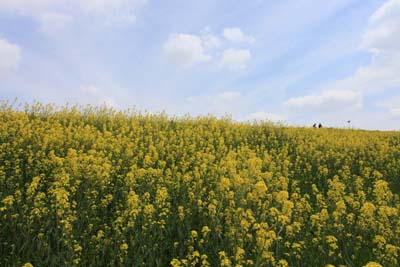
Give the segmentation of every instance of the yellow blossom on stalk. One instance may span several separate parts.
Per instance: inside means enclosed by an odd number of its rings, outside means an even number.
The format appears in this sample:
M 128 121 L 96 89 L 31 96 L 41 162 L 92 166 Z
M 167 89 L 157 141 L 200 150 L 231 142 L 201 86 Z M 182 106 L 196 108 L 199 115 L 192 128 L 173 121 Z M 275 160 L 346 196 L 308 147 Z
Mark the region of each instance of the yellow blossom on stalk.
M 243 249 L 244 248 L 238 247 L 236 251 L 235 260 L 235 261 L 239 261 L 244 259 L 245 250 Z
M 97 237 L 96 235 L 97 239 L 100 239 L 104 237 L 104 231 L 100 230 L 97 232 Z
M 289 222 L 290 224 L 290 217 L 286 215 L 279 215 L 278 217 L 278 221 L 284 225 L 288 224 Z
M 384 267 L 382 265 L 376 262 L 370 262 L 365 265 L 362 266 L 364 267 Z
M 123 251 L 124 251 L 128 250 L 129 246 L 127 245 L 129 244 L 123 243 L 120 245 L 120 249 Z
M 377 235 L 376 237 L 375 235 L 374 242 L 377 246 L 378 248 L 382 249 L 386 243 L 386 239 L 382 236 L 381 235 Z
M 386 204 L 390 201 L 392 200 L 393 195 L 389 187 L 389 185 L 387 181 L 383 180 L 377 180 L 374 184 L 374 189 L 373 191 L 376 198 L 378 204 L 381 205 Z
M 329 253 L 328 251 L 329 256 L 332 256 L 338 248 L 337 242 L 338 242 L 337 238 L 331 235 L 329 235 L 326 237 L 326 241 L 329 247 Z
M 154 205 L 152 204 L 148 204 L 144 206 L 143 212 L 145 215 L 149 217 L 153 215 L 155 211 Z
M 259 197 L 263 197 L 266 193 L 268 189 L 264 181 L 261 180 L 256 183 L 254 187 L 255 187 L 255 191 L 256 193 Z
M 211 267 L 211 266 L 208 260 L 208 256 L 204 254 L 202 254 L 200 258 L 201 258 L 201 266 L 204 267 Z
M 294 203 L 292 201 L 286 200 L 283 203 L 282 209 L 282 213 L 290 217 L 292 213 L 292 209 L 294 208 Z
M 13 196 L 11 195 L 10 195 L 6 197 L 2 200 L 2 203 L 6 206 L 12 206 L 15 200 Z
M 74 251 L 77 252 L 81 252 L 82 251 L 82 247 L 79 245 L 74 245 Z
M 209 234 L 211 231 L 209 227 L 207 226 L 203 226 L 201 231 L 203 238 L 206 238 Z
M 208 207 L 208 211 L 211 217 L 214 217 L 216 213 L 216 206 L 213 204 L 209 204 Z
M 36 190 L 38 186 L 40 181 L 40 177 L 38 176 L 37 176 L 33 178 L 32 181 L 27 189 L 27 194 L 28 196 L 32 196 L 33 194 Z
M 282 259 L 278 261 L 277 266 L 280 267 L 288 267 L 289 265 L 287 261 L 283 259 Z
M 178 216 L 181 221 L 183 221 L 185 217 L 184 208 L 183 206 L 178 206 Z
M 113 199 L 113 195 L 109 194 L 107 194 L 101 201 L 101 206 L 104 208 L 108 206 L 112 200 Z
M 281 191 L 277 193 L 275 198 L 278 203 L 284 203 L 284 201 L 288 200 L 289 194 L 287 191 Z
M 167 199 L 169 197 L 167 188 L 165 187 L 161 187 L 163 188 L 158 189 L 156 195 L 156 203 L 160 206 L 164 206 Z
M 222 191 L 228 191 L 231 185 L 230 179 L 223 177 L 222 176 L 220 183 L 220 187 Z
M 193 230 L 192 230 L 190 234 L 191 238 L 194 240 L 196 240 L 198 238 L 198 234 L 197 231 Z
M 182 265 L 181 261 L 177 259 L 173 259 L 170 263 L 172 267 L 181 267 Z
M 220 262 L 220 266 L 223 267 L 231 267 L 232 265 L 231 261 L 229 259 L 224 251 L 219 251 L 221 252 L 218 252 Z

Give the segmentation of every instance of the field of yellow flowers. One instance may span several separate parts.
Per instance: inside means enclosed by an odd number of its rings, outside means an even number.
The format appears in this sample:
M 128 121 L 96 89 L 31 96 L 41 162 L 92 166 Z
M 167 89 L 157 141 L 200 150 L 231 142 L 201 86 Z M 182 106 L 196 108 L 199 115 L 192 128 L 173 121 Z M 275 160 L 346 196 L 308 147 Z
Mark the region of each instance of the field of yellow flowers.
M 130 111 L 120 112 L 103 107 L 60 107 L 38 104 L 15 108 L 4 102 L 0 107 L 0 266 L 182 266 L 259 267 L 264 266 L 287 267 L 343 267 L 399 267 L 400 260 L 400 132 L 378 132 L 355 130 L 298 128 L 268 123 L 237 123 L 228 118 L 218 119 L 212 117 L 184 118 L 169 117 L 164 114 L 153 115 Z

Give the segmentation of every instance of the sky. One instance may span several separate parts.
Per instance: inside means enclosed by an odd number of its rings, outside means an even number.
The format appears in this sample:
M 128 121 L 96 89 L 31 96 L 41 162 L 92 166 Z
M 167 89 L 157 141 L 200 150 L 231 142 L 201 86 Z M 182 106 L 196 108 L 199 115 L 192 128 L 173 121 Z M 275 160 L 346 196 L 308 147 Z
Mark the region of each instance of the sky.
M 72 104 L 104 104 L 119 109 L 135 109 L 154 113 L 163 112 L 172 115 L 202 115 L 229 116 L 238 121 L 270 120 L 283 122 L 290 125 L 308 126 L 321 122 L 324 126 L 387 130 L 400 130 L 400 0 L 335 0 L 329 1 L 295 0 L 190 0 L 0 0 L 0 100 L 37 101 L 59 105 Z

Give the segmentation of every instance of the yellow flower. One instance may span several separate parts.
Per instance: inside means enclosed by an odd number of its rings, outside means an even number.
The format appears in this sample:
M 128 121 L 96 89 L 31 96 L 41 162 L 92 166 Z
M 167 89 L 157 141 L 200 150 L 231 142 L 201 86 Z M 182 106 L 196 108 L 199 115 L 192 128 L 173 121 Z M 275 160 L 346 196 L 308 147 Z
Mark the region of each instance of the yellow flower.
M 15 200 L 13 196 L 12 195 L 8 195 L 10 196 L 5 197 L 2 201 L 3 204 L 7 206 L 12 206 Z
M 79 245 L 75 244 L 74 247 L 74 251 L 78 253 L 82 251 L 82 247 Z
M 281 267 L 288 267 L 289 265 L 287 261 L 283 259 L 282 259 L 278 261 L 278 265 L 276 266 Z
M 260 197 L 263 197 L 266 193 L 268 189 L 264 181 L 261 180 L 256 183 L 254 187 L 255 187 L 256 194 Z
M 181 263 L 181 261 L 177 259 L 173 259 L 170 263 L 172 267 L 178 267 L 182 266 Z
M 382 265 L 376 262 L 370 262 L 365 265 L 362 267 L 384 267 Z
M 203 226 L 201 231 L 203 238 L 206 238 L 210 232 L 211 231 L 209 227 L 207 226 Z
M 183 206 L 178 206 L 178 216 L 181 221 L 183 221 L 185 217 L 184 208 Z
M 191 238 L 194 240 L 198 238 L 198 234 L 197 231 L 193 230 L 191 232 Z
M 128 249 L 129 247 L 127 243 L 124 243 L 120 245 L 120 249 L 123 251 L 129 250 Z

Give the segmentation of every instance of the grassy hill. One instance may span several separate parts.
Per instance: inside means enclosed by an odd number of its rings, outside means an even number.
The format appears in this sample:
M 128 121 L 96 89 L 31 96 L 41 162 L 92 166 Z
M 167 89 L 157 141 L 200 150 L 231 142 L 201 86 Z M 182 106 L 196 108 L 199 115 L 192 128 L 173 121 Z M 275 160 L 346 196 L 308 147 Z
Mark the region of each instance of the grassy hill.
M 59 108 L 37 104 L 17 110 L 4 103 L 0 108 L 0 266 L 232 266 L 236 267 L 257 266 L 337 266 L 381 266 L 394 267 L 400 264 L 400 133 L 356 130 L 298 128 L 266 123 L 237 123 L 230 120 L 210 117 L 186 118 L 172 118 L 162 114 L 154 115 L 116 111 L 102 107 L 72 108 Z

